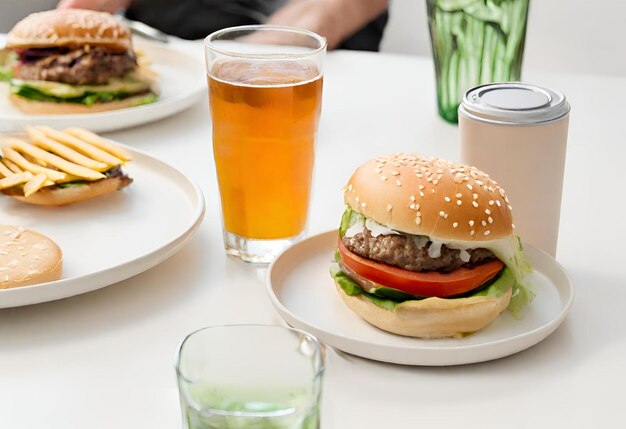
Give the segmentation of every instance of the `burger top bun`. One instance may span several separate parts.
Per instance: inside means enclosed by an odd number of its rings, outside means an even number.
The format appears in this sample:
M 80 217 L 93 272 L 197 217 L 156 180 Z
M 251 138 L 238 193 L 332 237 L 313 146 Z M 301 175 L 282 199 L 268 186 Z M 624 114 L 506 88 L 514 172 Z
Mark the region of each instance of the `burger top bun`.
M 6 48 L 46 48 L 51 47 L 88 45 L 97 46 L 105 46 L 122 51 L 128 50 L 132 47 L 130 30 L 108 13 L 77 9 L 57 9 L 31 14 L 16 24 L 8 34 Z
M 50 239 L 40 233 L 17 226 L 5 225 L 0 225 L 0 289 L 11 288 L 36 284 L 57 280 L 61 277 L 62 267 L 62 253 L 59 247 Z
M 418 235 L 423 235 L 442 240 L 473 241 L 487 241 L 507 237 L 513 233 L 511 207 L 503 189 L 485 173 L 475 168 L 436 158 L 425 158 L 417 154 L 396 153 L 369 161 L 355 171 L 344 190 L 344 201 L 355 211 L 374 221 L 397 231 Z

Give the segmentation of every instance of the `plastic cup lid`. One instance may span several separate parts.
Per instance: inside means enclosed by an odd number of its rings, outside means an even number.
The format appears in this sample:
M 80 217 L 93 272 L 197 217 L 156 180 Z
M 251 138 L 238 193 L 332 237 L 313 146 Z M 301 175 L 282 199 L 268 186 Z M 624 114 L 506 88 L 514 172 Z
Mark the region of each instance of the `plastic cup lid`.
M 467 91 L 459 108 L 459 114 L 464 114 L 473 118 L 490 122 L 496 122 L 512 124 L 529 124 L 547 122 L 558 119 L 569 112 L 570 107 L 564 95 L 557 91 L 524 83 L 493 83 L 475 87 Z

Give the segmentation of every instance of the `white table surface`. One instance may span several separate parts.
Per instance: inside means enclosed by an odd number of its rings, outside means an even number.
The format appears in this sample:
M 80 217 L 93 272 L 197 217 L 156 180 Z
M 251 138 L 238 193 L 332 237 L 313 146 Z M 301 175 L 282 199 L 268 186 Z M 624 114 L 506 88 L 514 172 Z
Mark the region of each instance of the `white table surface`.
M 577 74 L 551 75 L 526 75 L 527 81 L 563 90 L 572 106 L 558 258 L 574 280 L 578 296 L 569 317 L 557 332 L 538 345 L 517 355 L 487 363 L 444 368 L 406 367 L 378 363 L 330 351 L 326 376 L 323 405 L 323 428 L 431 428 L 624 427 L 626 408 L 623 403 L 626 380 L 626 277 L 624 273 L 626 232 L 625 160 L 626 78 L 598 78 Z M 178 428 L 181 424 L 173 364 L 174 350 L 183 335 L 202 326 L 239 323 L 281 324 L 264 291 L 263 270 L 225 257 L 223 252 L 217 187 L 211 149 L 211 130 L 206 99 L 189 110 L 162 122 L 109 134 L 113 138 L 168 160 L 201 184 L 207 203 L 206 217 L 197 234 L 182 251 L 154 269 L 123 282 L 92 293 L 55 302 L 0 311 L 0 429 Z M 337 227 L 343 206 L 340 189 L 356 166 L 379 154 L 395 151 L 411 151 L 457 159 L 457 128 L 441 121 L 436 114 L 433 66 L 428 58 L 347 52 L 333 52 L 327 57 L 322 119 L 320 126 L 310 224 L 311 234 Z M 201 57 L 200 44 L 185 47 Z

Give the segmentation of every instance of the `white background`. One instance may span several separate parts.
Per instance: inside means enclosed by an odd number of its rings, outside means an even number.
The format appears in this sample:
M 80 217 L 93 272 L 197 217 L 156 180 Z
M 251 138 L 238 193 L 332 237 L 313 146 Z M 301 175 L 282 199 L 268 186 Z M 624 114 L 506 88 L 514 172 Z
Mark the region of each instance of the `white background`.
M 626 37 L 624 33 L 624 19 L 626 15 L 626 1 L 620 0 L 531 0 L 525 59 L 525 70 L 557 72 L 575 72 L 626 76 Z M 383 52 L 430 55 L 429 41 L 426 14 L 426 0 L 390 0 L 390 19 L 382 45 Z M 53 7 L 57 0 L 0 0 L 0 32 L 7 32 L 14 22 L 32 11 Z

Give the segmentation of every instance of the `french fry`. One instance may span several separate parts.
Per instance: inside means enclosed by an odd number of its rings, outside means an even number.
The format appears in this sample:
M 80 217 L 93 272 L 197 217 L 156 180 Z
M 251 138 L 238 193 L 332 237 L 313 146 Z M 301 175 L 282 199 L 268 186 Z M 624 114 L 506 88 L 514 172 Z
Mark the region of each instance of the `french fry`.
M 39 147 L 51 153 L 58 155 L 66 160 L 90 169 L 101 172 L 109 170 L 112 167 L 107 164 L 88 158 L 80 153 L 75 151 L 67 146 L 52 139 L 46 136 L 43 131 L 35 128 L 29 127 L 27 131 L 34 144 Z
M 93 159 L 107 164 L 111 167 L 122 165 L 124 161 L 104 151 L 93 145 L 65 132 L 59 131 L 45 126 L 41 126 L 36 128 L 43 132 L 46 136 L 87 155 Z
M 121 148 L 115 145 L 95 134 L 87 130 L 75 127 L 70 127 L 63 131 L 105 151 L 124 161 L 128 161 L 132 160 L 132 156 Z
M 15 173 L 8 168 L 4 163 L 5 162 L 0 162 L 0 175 L 3 177 L 8 177 L 14 175 Z
M 44 173 L 49 178 L 54 181 L 61 181 L 67 179 L 67 174 L 62 172 L 46 168 L 30 162 L 14 149 L 8 146 L 3 147 L 3 152 L 5 155 L 5 159 L 10 161 L 21 168 L 34 174 Z M 8 168 L 12 168 L 9 164 Z M 16 171 L 12 169 L 16 174 Z
M 23 172 L 23 170 L 17 165 L 13 162 L 6 158 L 5 159 L 4 157 L 3 162 L 6 166 L 8 168 L 15 174 L 18 174 Z
M 0 190 L 10 188 L 22 184 L 26 182 L 33 177 L 32 173 L 28 172 L 22 172 L 24 173 L 15 174 L 0 180 Z
M 48 164 L 57 168 L 64 172 L 89 180 L 99 180 L 107 177 L 101 173 L 77 164 L 68 161 L 54 154 L 48 152 L 38 147 L 34 146 L 15 138 L 6 139 L 5 147 L 8 147 L 16 150 L 22 153 L 43 161 Z
M 47 183 L 45 182 L 50 182 L 45 174 L 41 173 L 34 176 L 27 181 L 23 187 L 24 196 L 27 197 L 38 191 L 40 189 Z

